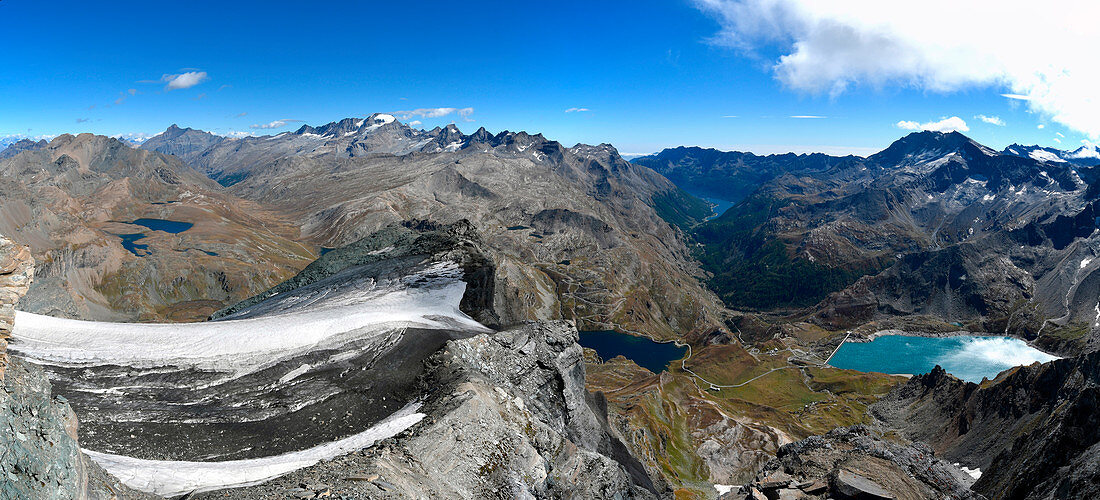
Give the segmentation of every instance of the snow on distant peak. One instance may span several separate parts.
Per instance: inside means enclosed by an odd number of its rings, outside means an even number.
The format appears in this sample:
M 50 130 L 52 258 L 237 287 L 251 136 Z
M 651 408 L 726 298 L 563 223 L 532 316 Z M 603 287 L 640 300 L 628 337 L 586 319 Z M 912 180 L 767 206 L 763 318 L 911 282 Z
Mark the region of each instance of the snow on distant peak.
M 1098 151 L 1096 146 L 1082 146 L 1076 150 L 1067 154 L 1068 157 L 1076 159 L 1091 158 L 1100 158 L 1100 151 Z
M 1061 158 L 1056 154 L 1052 152 L 1040 149 L 1036 149 L 1029 153 L 1029 157 L 1038 161 L 1055 162 L 1065 162 L 1065 160 Z

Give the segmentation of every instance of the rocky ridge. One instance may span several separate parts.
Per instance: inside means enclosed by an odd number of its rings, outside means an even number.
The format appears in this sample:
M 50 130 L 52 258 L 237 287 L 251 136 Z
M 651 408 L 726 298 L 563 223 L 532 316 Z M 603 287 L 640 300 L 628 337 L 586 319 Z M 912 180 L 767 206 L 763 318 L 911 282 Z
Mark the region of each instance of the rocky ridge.
M 1100 390 L 1100 353 L 1094 353 L 1016 368 L 1001 374 L 996 380 L 975 384 L 958 380 L 938 367 L 930 373 L 916 376 L 897 388 L 872 407 L 872 413 L 886 428 L 895 430 L 906 438 L 926 442 L 943 458 L 983 471 L 972 489 L 991 498 L 1091 498 L 1100 494 L 1096 479 L 1100 474 L 1100 422 L 1095 411 Z
M 529 320 L 574 319 L 581 329 L 619 328 L 665 339 L 701 336 L 722 328 L 718 301 L 698 283 L 699 272 L 676 225 L 709 216 L 707 205 L 687 195 L 654 171 L 626 162 L 611 145 L 566 147 L 539 134 L 505 131 L 493 135 L 483 128 L 467 136 L 453 126 L 426 131 L 412 129 L 390 115 L 376 114 L 270 136 L 228 139 L 210 148 L 192 165 L 228 187 L 232 194 L 280 209 L 301 225 L 304 237 L 325 248 L 347 245 L 391 224 L 416 219 L 448 224 L 465 218 L 477 229 L 496 265 L 497 307 L 503 324 Z

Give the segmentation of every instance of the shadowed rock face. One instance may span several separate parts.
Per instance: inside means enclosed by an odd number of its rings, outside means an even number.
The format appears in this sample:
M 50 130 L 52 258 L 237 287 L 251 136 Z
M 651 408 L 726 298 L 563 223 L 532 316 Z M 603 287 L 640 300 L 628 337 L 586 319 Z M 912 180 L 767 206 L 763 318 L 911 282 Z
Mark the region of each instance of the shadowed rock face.
M 319 258 L 293 277 L 266 291 L 213 314 L 211 319 L 219 319 L 231 316 L 240 318 L 238 313 L 273 296 L 312 284 L 335 275 L 351 267 L 372 265 L 394 267 L 411 266 L 421 262 L 454 261 L 461 267 L 466 288 L 461 304 L 462 311 L 485 325 L 498 326 L 500 314 L 494 310 L 494 266 L 485 255 L 484 245 L 468 221 L 462 220 L 453 224 L 444 225 L 423 221 L 413 221 L 387 227 L 351 244 L 332 250 Z
M 1100 494 L 1095 478 L 1100 474 L 1100 416 L 1096 410 L 1100 392 L 1100 352 L 1018 368 L 1002 374 L 993 382 L 980 385 L 960 381 L 938 368 L 929 374 L 918 376 L 896 389 L 872 408 L 873 415 L 908 438 L 928 442 L 944 459 L 982 470 L 982 476 L 972 488 L 991 498 L 1092 498 Z
M 220 192 L 220 186 L 167 155 L 134 149 L 115 139 L 88 134 L 64 135 L 0 161 L 0 232 L 29 247 L 39 264 L 36 281 L 21 304 L 24 310 L 65 317 L 104 320 L 200 320 L 220 308 L 272 286 L 305 265 L 314 255 L 313 250 L 294 241 L 298 231 L 275 213 L 256 204 Z M 193 225 L 177 235 L 131 224 L 141 218 L 167 219 Z M 143 235 L 141 252 L 126 250 L 121 235 Z

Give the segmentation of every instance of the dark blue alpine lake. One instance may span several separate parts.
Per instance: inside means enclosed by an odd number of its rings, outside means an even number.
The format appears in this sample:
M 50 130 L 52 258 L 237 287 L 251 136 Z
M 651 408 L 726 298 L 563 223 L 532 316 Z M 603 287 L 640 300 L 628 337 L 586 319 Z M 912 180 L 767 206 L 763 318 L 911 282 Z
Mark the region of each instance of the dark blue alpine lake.
M 640 366 L 656 373 L 663 371 L 673 361 L 683 358 L 687 351 L 687 347 L 680 347 L 672 343 L 659 343 L 644 337 L 630 335 L 614 331 L 581 331 L 579 343 L 583 346 L 595 350 L 602 359 L 607 360 L 621 355 L 631 360 Z
M 157 230 L 175 234 L 181 233 L 193 227 L 192 223 L 159 219 L 145 218 L 141 218 L 128 223 L 130 224 L 142 226 L 152 230 Z M 137 241 L 146 237 L 146 233 L 131 233 L 127 234 L 117 234 L 122 241 L 122 246 L 136 256 L 149 255 L 148 244 L 138 244 Z M 206 252 L 209 255 L 217 255 L 216 253 Z

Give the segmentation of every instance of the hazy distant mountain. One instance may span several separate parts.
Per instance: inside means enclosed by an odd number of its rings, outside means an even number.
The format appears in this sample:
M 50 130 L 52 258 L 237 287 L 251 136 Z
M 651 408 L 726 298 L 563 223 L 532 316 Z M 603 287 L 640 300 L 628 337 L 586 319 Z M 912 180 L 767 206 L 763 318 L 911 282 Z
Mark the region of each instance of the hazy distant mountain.
M 764 183 L 789 172 L 814 171 L 824 171 L 841 164 L 855 162 L 860 159 L 854 156 L 836 157 L 819 153 L 798 155 L 793 153 L 761 156 L 745 152 L 726 152 L 708 148 L 690 147 L 679 147 L 665 150 L 653 155 L 634 158 L 631 162 L 651 168 L 690 192 L 737 203 Z
M 0 151 L 0 159 L 9 158 L 18 154 L 23 151 L 27 151 L 44 148 L 48 142 L 44 139 L 36 142 L 30 139 L 20 139 L 20 140 L 7 144 L 5 148 Z
M 1095 146 L 1084 146 L 1072 151 L 1067 151 L 1053 148 L 1037 146 L 1025 146 L 1017 144 L 1013 144 L 1004 149 L 1003 154 L 1027 157 L 1040 161 L 1057 162 L 1067 162 L 1082 166 L 1092 166 L 1100 164 L 1100 153 Z
M 164 132 L 148 139 L 140 144 L 139 148 L 176 156 L 188 164 L 193 165 L 198 156 L 212 147 L 226 140 L 227 138 L 203 131 L 187 128 L 180 128 L 174 123 Z

